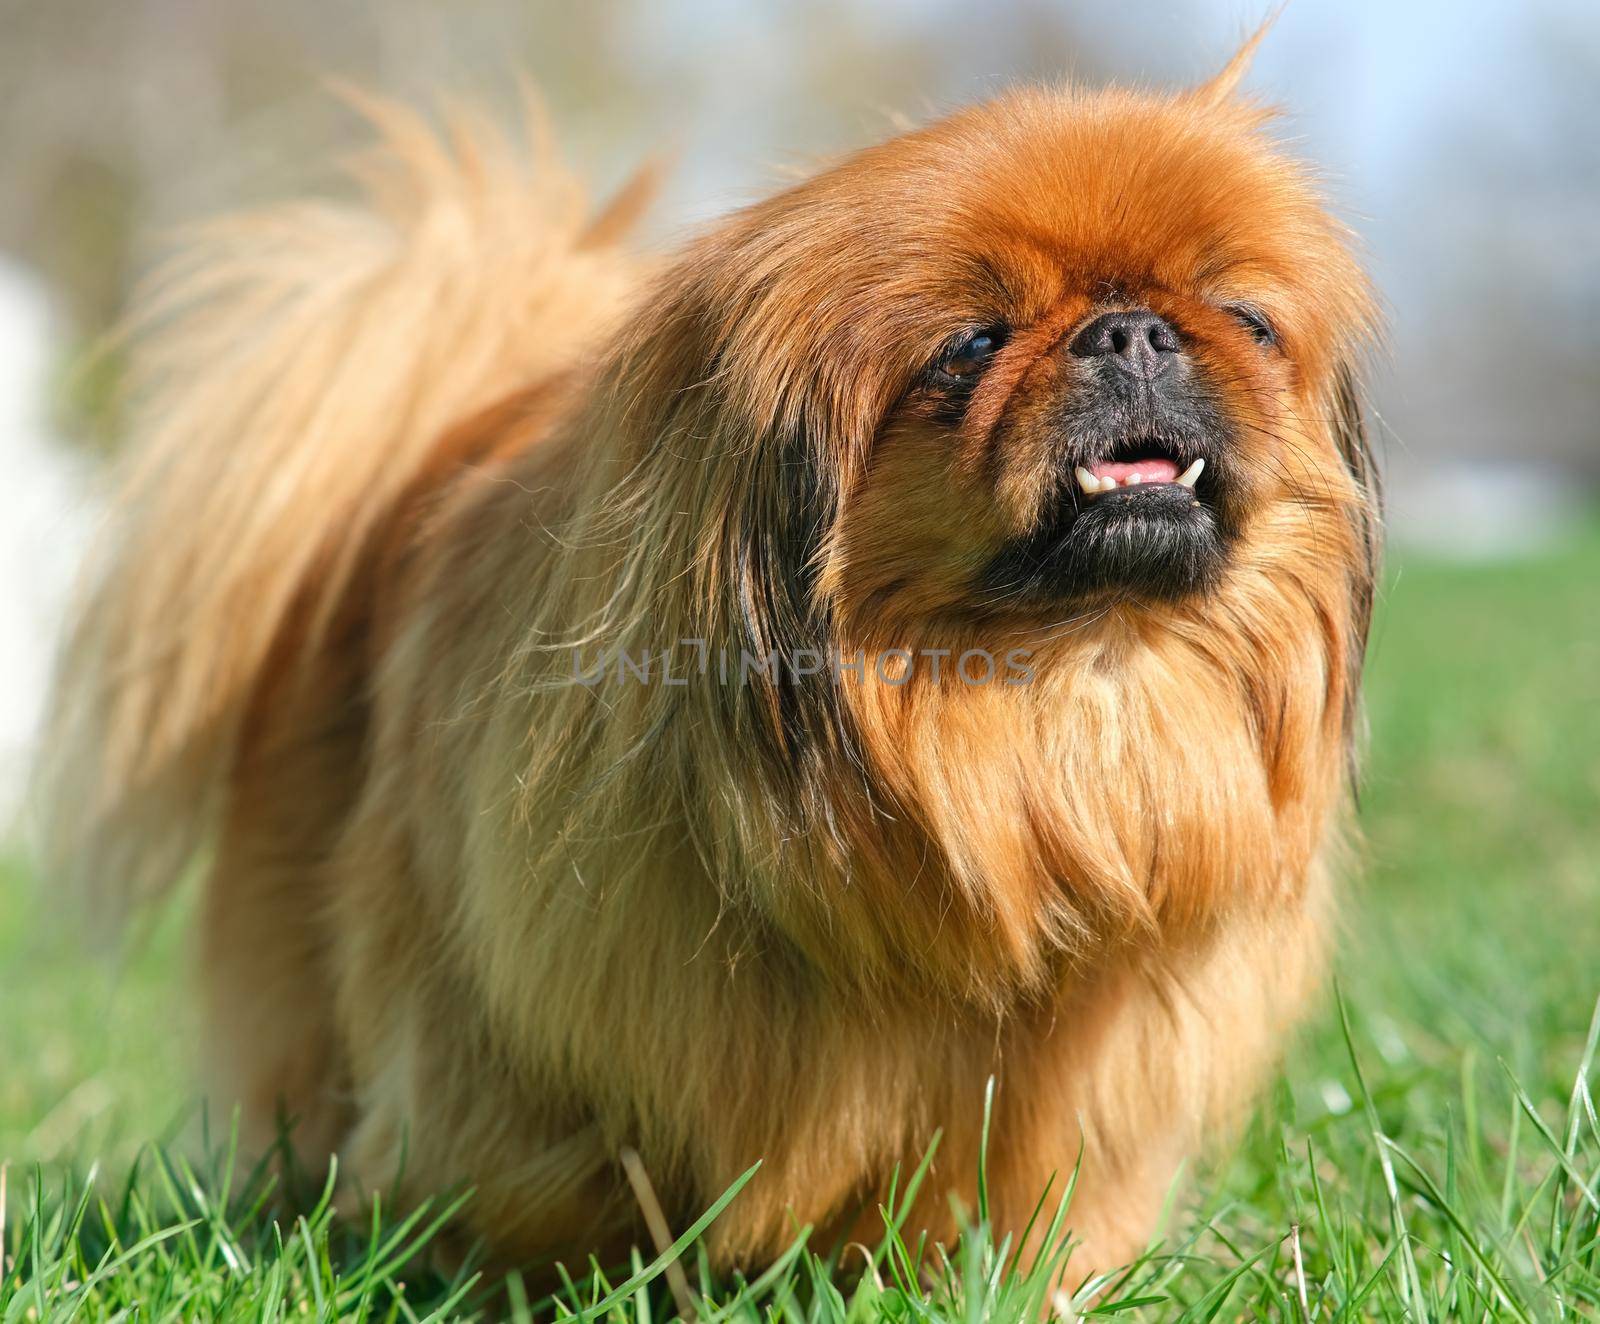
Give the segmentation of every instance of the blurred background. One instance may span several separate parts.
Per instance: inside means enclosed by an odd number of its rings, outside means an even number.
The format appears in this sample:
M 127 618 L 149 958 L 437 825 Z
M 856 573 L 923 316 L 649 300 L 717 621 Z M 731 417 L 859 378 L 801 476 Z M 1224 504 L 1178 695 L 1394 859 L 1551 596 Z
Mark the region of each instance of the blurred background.
M 1600 523 L 1591 512 L 1600 466 L 1600 14 L 1594 0 L 1527 0 L 1499 5 L 1292 0 L 1260 53 L 1248 87 L 1285 108 L 1280 132 L 1325 172 L 1337 208 L 1360 234 L 1392 318 L 1389 351 L 1371 370 L 1392 505 L 1392 568 L 1374 637 L 1371 702 L 1374 747 L 1363 813 L 1374 907 L 1352 922 L 1365 954 L 1348 972 L 1386 1059 L 1450 1075 L 1459 1043 L 1474 1037 L 1559 1091 L 1597 992 L 1590 955 L 1600 939 Z M 225 208 L 336 182 L 338 156 L 362 140 L 360 124 L 325 88 L 329 75 L 415 99 L 465 92 L 513 114 L 523 71 L 548 101 L 556 138 L 602 194 L 651 155 L 674 163 L 648 239 L 662 245 L 812 161 L 880 138 L 897 117 L 920 118 L 1026 78 L 1188 85 L 1213 73 L 1263 14 L 1264 0 L 990 3 L 967 0 L 589 0 L 386 0 L 379 6 L 311 0 L 0 0 L 0 813 L 14 814 L 65 588 L 94 514 L 94 471 L 117 446 L 119 354 L 104 342 L 139 278 L 184 222 Z M 0 1154 L 51 1156 L 115 1113 L 135 1136 L 163 1126 L 184 1090 L 174 940 L 157 941 L 118 985 L 99 983 L 45 921 L 63 911 L 16 856 L 0 857 L 0 1107 Z M 1302 1109 L 1349 1107 L 1332 1040 L 1292 1078 Z

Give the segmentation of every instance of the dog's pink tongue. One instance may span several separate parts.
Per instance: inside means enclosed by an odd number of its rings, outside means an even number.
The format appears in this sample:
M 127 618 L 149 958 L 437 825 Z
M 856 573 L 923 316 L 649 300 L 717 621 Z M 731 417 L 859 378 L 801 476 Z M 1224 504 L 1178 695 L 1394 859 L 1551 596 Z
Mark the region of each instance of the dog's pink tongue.
M 1173 460 L 1162 458 L 1152 458 L 1123 463 L 1105 461 L 1097 462 L 1088 467 L 1096 478 L 1110 478 L 1122 484 L 1135 474 L 1139 475 L 1140 483 L 1175 482 L 1179 472 L 1177 464 Z

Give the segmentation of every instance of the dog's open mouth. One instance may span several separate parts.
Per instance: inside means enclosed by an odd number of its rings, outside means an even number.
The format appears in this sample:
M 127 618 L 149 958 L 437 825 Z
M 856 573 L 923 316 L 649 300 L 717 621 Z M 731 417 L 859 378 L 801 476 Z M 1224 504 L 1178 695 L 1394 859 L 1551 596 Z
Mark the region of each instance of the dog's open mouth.
M 1145 486 L 1153 487 L 1165 485 L 1182 487 L 1194 491 L 1207 462 L 1201 457 L 1185 463 L 1183 458 L 1169 453 L 1158 444 L 1137 444 L 1120 448 L 1111 455 L 1076 467 L 1073 472 L 1079 488 L 1086 497 L 1093 498 L 1112 491 Z

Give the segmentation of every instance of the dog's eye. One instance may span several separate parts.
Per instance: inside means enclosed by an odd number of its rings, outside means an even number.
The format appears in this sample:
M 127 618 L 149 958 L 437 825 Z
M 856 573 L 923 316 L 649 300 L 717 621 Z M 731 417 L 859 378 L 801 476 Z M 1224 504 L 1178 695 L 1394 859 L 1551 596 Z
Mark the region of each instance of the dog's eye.
M 1278 344 L 1277 330 L 1265 313 L 1254 305 L 1241 303 L 1228 306 L 1226 310 L 1240 322 L 1258 344 L 1269 347 Z
M 945 379 L 965 384 L 974 382 L 1005 342 L 1004 328 L 988 327 L 964 336 L 947 348 L 935 365 L 937 373 Z

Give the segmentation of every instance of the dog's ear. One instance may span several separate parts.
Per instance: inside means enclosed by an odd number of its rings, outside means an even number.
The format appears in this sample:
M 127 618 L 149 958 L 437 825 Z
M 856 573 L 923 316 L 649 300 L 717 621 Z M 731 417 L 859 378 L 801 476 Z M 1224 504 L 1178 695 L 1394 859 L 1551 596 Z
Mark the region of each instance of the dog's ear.
M 1357 555 L 1350 572 L 1352 627 L 1350 646 L 1345 724 L 1352 773 L 1354 777 L 1359 715 L 1359 681 L 1364 661 L 1381 561 L 1383 538 L 1383 503 L 1381 481 L 1368 429 L 1362 392 L 1354 365 L 1347 361 L 1338 364 L 1332 379 L 1330 411 L 1334 440 L 1358 494 L 1349 514 Z
M 1281 8 L 1272 12 L 1242 44 L 1221 71 L 1195 89 L 1191 94 L 1195 100 L 1208 105 L 1219 104 L 1233 98 L 1252 64 L 1259 47 L 1281 12 Z
M 820 439 L 810 434 L 810 412 L 801 408 L 781 422 L 771 422 L 740 459 L 738 479 L 728 486 L 729 504 L 721 516 L 718 556 L 727 579 L 721 584 L 728 630 L 719 642 L 728 649 L 730 676 L 737 669 L 736 683 L 718 690 L 716 709 L 728 726 L 726 741 L 756 758 L 751 770 L 768 780 L 775 794 L 766 801 L 788 820 L 779 826 L 784 838 L 809 840 L 813 848 L 843 852 L 847 847 L 838 815 L 840 776 L 864 766 L 853 725 L 841 692 L 831 611 L 815 591 L 822 545 L 837 512 L 838 478 Z
M 723 528 L 725 564 L 730 568 L 734 644 L 758 657 L 777 656 L 780 672 L 792 671 L 797 658 L 815 661 L 830 648 L 831 633 L 826 609 L 814 592 L 821 544 L 832 518 L 836 485 L 807 434 L 807 420 L 804 412 L 759 441 Z M 747 696 L 765 736 L 778 742 L 777 752 L 792 759 L 805 745 L 824 734 L 798 693 L 809 681 L 827 680 L 825 659 L 823 673 L 797 680 L 792 674 L 765 680 Z
M 685 637 L 704 638 L 726 673 L 705 690 L 709 706 L 696 718 L 724 727 L 723 746 L 753 757 L 755 769 L 783 793 L 770 801 L 797 814 L 787 832 L 812 831 L 828 806 L 822 790 L 831 769 L 854 760 L 835 669 L 831 618 L 815 591 L 821 547 L 835 517 L 840 478 L 816 409 L 795 379 L 776 370 L 778 359 L 746 341 L 753 319 L 739 316 L 741 286 L 711 278 L 733 264 L 720 252 L 712 262 L 691 258 L 661 284 L 633 332 L 622 370 L 613 374 L 633 387 L 614 407 L 632 458 L 622 484 L 629 519 L 613 531 L 637 566 L 629 581 L 659 587 L 655 601 L 675 604 L 674 621 Z

